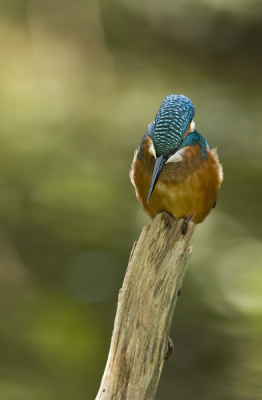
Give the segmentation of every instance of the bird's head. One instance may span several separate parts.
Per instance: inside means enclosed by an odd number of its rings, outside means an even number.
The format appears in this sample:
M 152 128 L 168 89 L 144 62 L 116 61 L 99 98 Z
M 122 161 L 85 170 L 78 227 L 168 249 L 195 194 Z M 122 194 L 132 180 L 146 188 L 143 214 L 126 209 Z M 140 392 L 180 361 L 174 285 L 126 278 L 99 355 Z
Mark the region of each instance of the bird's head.
M 147 202 L 149 202 L 149 200 L 165 163 L 172 161 L 171 159 L 183 140 L 184 135 L 190 123 L 192 132 L 194 128 L 193 118 L 195 112 L 195 108 L 192 102 L 185 95 L 170 95 L 165 98 L 156 114 L 155 123 L 149 124 L 148 131 L 150 137 L 152 141 L 151 153 L 155 156 L 156 160 L 150 189 Z

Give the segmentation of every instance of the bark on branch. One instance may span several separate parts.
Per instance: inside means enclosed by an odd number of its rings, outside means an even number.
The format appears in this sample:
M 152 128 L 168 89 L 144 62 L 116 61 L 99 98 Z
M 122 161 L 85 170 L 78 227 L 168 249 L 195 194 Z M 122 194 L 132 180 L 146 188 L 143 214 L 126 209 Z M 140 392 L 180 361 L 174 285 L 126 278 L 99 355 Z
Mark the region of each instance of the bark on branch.
M 134 244 L 122 288 L 119 293 L 118 304 L 109 354 L 105 370 L 96 400 L 150 400 L 154 399 L 158 383 L 169 344 L 168 336 L 175 307 L 180 291 L 185 272 L 187 261 L 192 249 L 188 242 L 194 230 L 194 224 L 190 223 L 185 237 L 180 231 L 184 220 L 173 220 L 171 229 L 167 228 L 163 215 L 159 214 L 150 225 L 144 227 L 138 242 Z

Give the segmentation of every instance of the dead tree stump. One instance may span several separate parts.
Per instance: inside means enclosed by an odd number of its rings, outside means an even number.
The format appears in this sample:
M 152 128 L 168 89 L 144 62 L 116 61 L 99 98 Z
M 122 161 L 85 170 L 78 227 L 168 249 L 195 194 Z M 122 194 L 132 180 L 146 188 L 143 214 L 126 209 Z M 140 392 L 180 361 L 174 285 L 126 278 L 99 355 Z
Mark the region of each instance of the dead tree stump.
M 150 400 L 154 399 L 165 358 L 170 350 L 169 332 L 177 298 L 179 295 L 185 273 L 187 261 L 192 250 L 189 241 L 196 225 L 190 222 L 186 235 L 182 235 L 182 229 L 183 220 L 172 220 L 170 230 L 167 226 L 163 215 L 159 214 L 150 225 L 144 227 L 138 242 L 134 244 L 122 288 L 119 293 L 118 305 L 117 309 L 109 354 L 101 385 L 96 400 Z

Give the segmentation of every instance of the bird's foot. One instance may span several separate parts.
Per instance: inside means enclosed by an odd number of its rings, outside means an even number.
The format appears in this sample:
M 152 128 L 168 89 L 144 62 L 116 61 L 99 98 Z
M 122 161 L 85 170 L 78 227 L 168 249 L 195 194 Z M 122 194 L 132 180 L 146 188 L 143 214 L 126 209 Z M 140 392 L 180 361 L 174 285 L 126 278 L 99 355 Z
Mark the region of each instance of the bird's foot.
M 163 216 L 164 215 L 166 223 L 169 229 L 171 228 L 171 214 L 166 211 L 162 211 Z
M 185 235 L 188 229 L 189 221 L 191 220 L 192 216 L 193 215 L 189 215 L 184 221 L 182 228 L 182 232 L 184 236 Z

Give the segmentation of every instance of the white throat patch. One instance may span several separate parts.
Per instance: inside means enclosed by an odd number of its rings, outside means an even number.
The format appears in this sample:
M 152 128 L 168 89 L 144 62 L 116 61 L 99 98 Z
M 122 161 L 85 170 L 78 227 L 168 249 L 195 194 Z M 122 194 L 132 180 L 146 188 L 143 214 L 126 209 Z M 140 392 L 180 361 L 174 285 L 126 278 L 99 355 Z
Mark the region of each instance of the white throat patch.
M 170 163 L 179 162 L 183 160 L 184 150 L 185 149 L 181 149 L 169 157 L 167 161 L 166 160 L 166 164 L 172 162 Z

